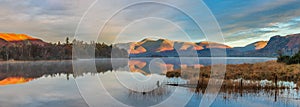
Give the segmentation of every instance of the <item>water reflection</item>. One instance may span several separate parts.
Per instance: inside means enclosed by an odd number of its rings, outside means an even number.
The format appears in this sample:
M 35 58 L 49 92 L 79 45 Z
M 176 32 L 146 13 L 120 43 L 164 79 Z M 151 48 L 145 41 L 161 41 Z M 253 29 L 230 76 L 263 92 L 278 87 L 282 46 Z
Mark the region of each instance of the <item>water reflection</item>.
M 97 72 L 98 73 L 102 73 L 110 71 L 116 71 L 120 69 L 120 68 L 129 67 L 128 71 L 133 72 L 138 72 L 145 75 L 154 74 L 152 73 L 161 74 L 165 74 L 169 71 L 172 71 L 183 68 L 192 68 L 196 69 L 211 63 L 209 58 L 200 59 L 198 64 L 194 59 L 188 59 L 187 58 L 188 62 L 184 63 L 178 58 L 162 58 L 163 63 L 156 62 L 155 66 L 151 66 L 152 58 L 146 58 L 142 59 L 129 59 L 131 60 L 117 59 L 113 60 L 107 59 L 100 59 L 94 60 Z M 54 77 L 58 75 L 64 74 L 68 75 L 67 78 L 72 74 L 73 74 L 72 61 L 26 61 L 22 62 L 0 62 L 0 81 L 10 77 L 15 78 L 19 78 L 21 77 L 25 79 L 39 78 L 43 76 L 49 77 Z M 269 60 L 274 60 L 272 59 L 257 59 L 228 59 L 228 64 L 246 63 L 250 63 L 261 62 Z M 92 73 L 95 74 L 94 72 L 91 72 L 88 67 L 86 70 L 82 70 L 82 72 L 79 72 L 72 76 L 76 78 L 78 76 L 84 76 L 84 74 Z M 161 72 L 151 72 L 150 69 L 154 67 L 160 68 Z
M 205 86 L 203 81 L 206 81 L 205 78 L 198 78 L 195 80 L 190 80 L 189 72 L 193 69 L 197 69 L 210 64 L 209 60 L 200 60 L 199 63 L 190 62 L 186 63 L 182 63 L 180 59 L 172 58 L 164 58 L 153 62 L 153 59 L 147 58 L 149 59 L 133 59 L 127 60 L 121 59 L 117 59 L 113 61 L 109 59 L 100 59 L 92 61 L 95 64 L 96 72 L 92 71 L 90 66 L 85 66 L 83 62 L 91 60 L 81 60 L 82 63 L 80 72 L 73 73 L 72 61 L 46 61 L 28 62 L 0 63 L 0 86 L 1 93 L 0 102 L 0 106 L 34 106 L 76 106 L 81 107 L 87 105 L 81 97 L 77 89 L 74 79 L 78 80 L 86 85 L 87 89 L 90 89 L 88 94 L 97 95 L 105 95 L 109 94 L 112 98 L 101 98 L 101 102 L 92 97 L 99 105 L 99 103 L 114 106 L 119 106 L 123 104 L 134 106 L 149 106 L 158 104 L 161 106 L 179 106 L 181 101 L 188 100 L 187 106 L 198 106 L 204 93 Z M 261 89 L 253 90 L 233 88 L 223 88 L 212 106 L 228 106 L 232 107 L 243 106 L 290 106 L 295 107 L 300 106 L 298 99 L 300 98 L 298 90 L 294 89 L 285 89 L 271 90 Z M 252 60 L 254 59 L 244 59 L 240 60 L 236 59 L 228 59 L 228 63 L 261 62 L 271 59 Z M 166 85 L 167 84 L 187 84 L 192 81 L 196 82 L 195 85 L 178 86 Z M 168 72 L 177 70 L 178 69 L 185 69 L 184 73 L 176 74 L 168 74 Z M 87 88 L 99 85 L 100 84 L 104 85 L 106 89 L 96 88 Z M 95 77 L 100 77 L 102 84 L 98 81 L 91 81 Z M 171 97 L 177 99 L 176 101 L 167 101 Z M 8 92 L 12 90 L 18 93 L 18 95 Z M 114 103 L 112 99 L 120 101 L 119 103 Z M 181 77 L 179 78 L 166 78 L 166 75 L 170 77 Z M 113 78 L 117 76 L 120 82 Z M 141 83 L 136 83 L 137 80 L 142 81 Z M 193 97 L 189 101 L 189 96 Z M 150 77 L 151 81 L 147 81 Z M 24 96 L 20 98 L 17 96 Z M 18 99 L 17 101 L 11 99 Z M 107 91 L 109 93 L 103 93 Z

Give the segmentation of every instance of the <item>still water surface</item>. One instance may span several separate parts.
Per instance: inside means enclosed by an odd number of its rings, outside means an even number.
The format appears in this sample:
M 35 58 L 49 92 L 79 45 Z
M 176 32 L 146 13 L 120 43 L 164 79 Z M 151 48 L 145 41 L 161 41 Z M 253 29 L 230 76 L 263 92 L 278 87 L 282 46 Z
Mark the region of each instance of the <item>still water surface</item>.
M 168 86 L 167 83 L 179 83 L 183 84 L 190 80 L 179 78 L 167 78 L 164 73 L 188 66 L 196 69 L 202 66 L 210 65 L 211 62 L 209 58 L 202 58 L 194 63 L 192 58 L 183 63 L 177 58 L 165 58 L 161 59 L 143 58 L 137 59 L 112 59 L 83 60 L 77 61 L 83 64 L 78 68 L 72 68 L 72 61 L 46 61 L 24 62 L 1 62 L 0 67 L 0 107 L 77 107 L 100 106 L 184 106 L 190 107 L 194 106 L 198 106 L 202 99 L 204 93 L 195 93 L 194 88 Z M 292 89 L 284 89 L 282 90 L 259 90 L 254 91 L 248 90 L 239 91 L 233 90 L 221 90 L 217 97 L 211 106 L 216 107 L 222 106 L 233 107 L 247 106 L 252 107 L 266 107 L 270 106 L 281 107 L 300 107 L 300 100 L 299 91 Z M 249 63 L 262 62 L 275 59 L 271 58 L 227 58 L 227 64 Z M 91 63 L 88 62 L 93 62 L 96 72 L 92 71 L 94 67 L 84 66 Z M 81 69 L 77 72 L 73 73 L 73 69 Z

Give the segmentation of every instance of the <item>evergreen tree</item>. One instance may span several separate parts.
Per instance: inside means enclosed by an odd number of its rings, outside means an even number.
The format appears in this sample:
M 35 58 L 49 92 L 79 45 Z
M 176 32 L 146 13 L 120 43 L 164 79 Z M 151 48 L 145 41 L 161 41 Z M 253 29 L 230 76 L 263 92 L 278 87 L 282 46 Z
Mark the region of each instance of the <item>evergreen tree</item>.
M 69 44 L 69 37 L 66 37 L 66 44 Z

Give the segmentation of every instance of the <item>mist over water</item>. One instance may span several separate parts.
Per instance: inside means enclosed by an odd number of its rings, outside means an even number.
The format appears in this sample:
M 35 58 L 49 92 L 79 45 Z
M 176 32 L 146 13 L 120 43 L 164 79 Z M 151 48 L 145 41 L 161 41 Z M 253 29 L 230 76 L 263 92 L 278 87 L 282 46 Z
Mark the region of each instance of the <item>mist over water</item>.
M 124 106 L 124 104 L 134 106 L 151 106 L 159 104 L 159 106 L 178 106 L 179 101 L 184 101 L 187 100 L 188 104 L 182 104 L 188 107 L 193 106 L 198 106 L 203 96 L 203 89 L 199 92 L 195 92 L 195 88 L 189 87 L 179 87 L 167 85 L 165 84 L 186 84 L 189 80 L 180 77 L 178 78 L 167 78 L 165 74 L 169 71 L 171 71 L 187 67 L 193 69 L 198 69 L 202 66 L 207 66 L 211 63 L 209 58 L 199 58 L 199 64 L 193 64 L 192 62 L 186 63 L 181 63 L 179 58 L 162 58 L 158 59 L 149 58 L 121 59 L 100 59 L 92 60 L 96 66 L 97 72 L 92 72 L 88 65 L 83 65 L 91 59 L 77 60 L 78 63 L 82 63 L 80 72 L 73 73 L 72 61 L 45 61 L 5 62 L 1 62 L 0 67 L 0 91 L 0 106 L 7 107 L 35 107 L 44 106 L 49 107 L 58 106 L 87 107 L 88 105 L 82 97 L 82 92 L 79 91 L 77 85 L 80 84 L 85 84 L 85 86 L 79 86 L 88 88 L 90 93 L 96 95 L 86 99 L 93 99 L 99 103 L 112 106 Z M 222 106 L 234 107 L 243 106 L 287 106 L 295 107 L 300 106 L 298 90 L 294 89 L 266 90 L 243 90 L 227 89 L 225 90 L 221 90 L 216 99 L 211 106 L 215 107 Z M 227 64 L 236 64 L 262 62 L 271 60 L 275 60 L 272 58 L 227 58 Z M 98 95 L 110 95 L 111 97 L 99 99 L 96 99 Z M 101 81 L 93 81 L 93 78 L 100 78 Z M 169 101 L 170 96 L 178 100 Z M 95 87 L 103 85 L 106 88 L 101 88 Z M 114 78 L 118 77 L 119 81 Z M 117 99 L 118 103 L 114 103 Z M 191 99 L 188 98 L 192 95 Z M 192 61 L 194 60 L 186 58 Z

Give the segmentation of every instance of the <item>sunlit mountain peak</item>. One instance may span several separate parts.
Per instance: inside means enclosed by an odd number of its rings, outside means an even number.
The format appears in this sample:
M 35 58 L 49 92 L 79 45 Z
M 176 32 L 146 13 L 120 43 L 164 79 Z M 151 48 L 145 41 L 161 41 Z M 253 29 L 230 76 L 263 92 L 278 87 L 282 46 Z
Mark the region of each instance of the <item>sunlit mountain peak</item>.
M 33 78 L 29 78 L 19 77 L 8 77 L 10 78 L 6 78 L 2 80 L 0 80 L 0 87 L 1 85 L 5 85 L 20 84 L 25 83 L 30 81 L 34 79 Z
M 37 38 L 34 38 L 25 34 L 21 34 L 9 33 L 0 33 L 0 38 L 1 38 L 7 41 L 15 41 L 30 40 L 37 40 Z

